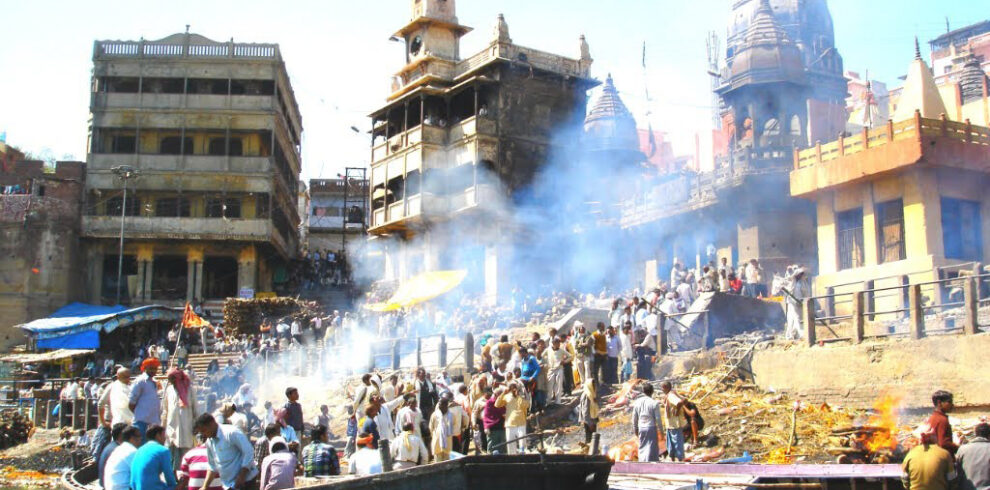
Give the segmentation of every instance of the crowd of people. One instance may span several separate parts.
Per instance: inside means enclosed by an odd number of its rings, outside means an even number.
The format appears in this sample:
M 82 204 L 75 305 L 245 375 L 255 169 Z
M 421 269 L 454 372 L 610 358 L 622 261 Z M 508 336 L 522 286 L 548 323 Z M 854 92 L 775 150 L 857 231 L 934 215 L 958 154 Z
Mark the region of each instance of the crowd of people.
M 974 438 L 967 440 L 963 436 L 956 443 L 948 415 L 954 408 L 953 394 L 940 389 L 933 394 L 932 399 L 934 410 L 925 423 L 916 429 L 915 435 L 920 443 L 908 451 L 901 465 L 903 470 L 901 480 L 905 490 L 977 490 L 990 488 L 990 424 L 983 422 L 974 427 Z

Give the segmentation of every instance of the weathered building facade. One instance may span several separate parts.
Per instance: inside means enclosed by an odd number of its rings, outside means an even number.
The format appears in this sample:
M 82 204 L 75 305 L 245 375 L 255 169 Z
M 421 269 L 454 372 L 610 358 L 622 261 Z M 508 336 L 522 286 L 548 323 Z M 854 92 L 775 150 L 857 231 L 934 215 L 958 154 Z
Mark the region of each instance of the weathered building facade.
M 57 162 L 53 172 L 46 172 L 41 161 L 20 160 L 0 170 L 0 188 L 17 189 L 16 193 L 0 194 L 0 311 L 4 312 L 0 320 L 0 350 L 24 342 L 23 332 L 12 327 L 47 315 L 70 302 L 83 299 L 84 286 L 79 241 L 80 209 L 85 177 L 85 165 L 81 162 Z
M 580 58 L 569 58 L 513 44 L 505 18 L 499 16 L 486 48 L 470 57 L 461 57 L 459 39 L 471 29 L 458 23 L 455 0 L 411 0 L 411 21 L 394 34 L 406 45 L 405 64 L 394 77 L 392 91 L 384 106 L 372 113 L 371 221 L 369 231 L 374 241 L 383 241 L 384 279 L 404 279 L 422 271 L 445 269 L 468 269 L 466 288 L 494 300 L 507 292 L 507 275 L 518 258 L 513 244 L 520 243 L 504 213 L 519 191 L 525 188 L 562 142 L 556 137 L 563 128 L 579 128 L 586 111 L 586 90 L 598 83 L 589 78 L 591 57 L 583 36 L 580 41 Z
M 307 248 L 310 253 L 317 252 L 351 250 L 362 248 L 366 239 L 366 199 L 368 192 L 368 180 L 350 179 L 348 184 L 343 177 L 336 179 L 311 179 L 309 188 L 310 196 Z
M 98 41 L 94 42 L 90 138 L 87 158 L 86 205 L 82 226 L 89 302 L 114 302 L 118 285 L 118 247 L 123 233 L 122 302 L 175 304 L 196 299 L 207 300 L 236 296 L 240 290 L 271 291 L 286 261 L 298 253 L 299 212 L 297 207 L 300 160 L 301 117 L 278 45 L 218 42 L 187 32 L 155 41 Z M 135 176 L 125 179 L 118 177 L 121 167 L 137 169 Z M 122 189 L 127 186 L 126 205 Z
M 923 283 L 956 276 L 960 270 L 982 272 L 983 259 L 990 255 L 990 228 L 983 223 L 990 212 L 990 198 L 986 191 L 990 178 L 990 129 L 967 122 L 950 120 L 929 67 L 918 52 L 911 63 L 896 112 L 888 123 L 796 153 L 790 179 L 790 194 L 815 202 L 816 210 L 819 275 L 814 279 L 815 294 L 847 294 L 869 289 L 873 311 L 902 309 L 906 302 L 901 285 Z M 943 301 L 934 285 L 928 284 L 923 292 L 932 303 Z
M 814 214 L 809 204 L 789 196 L 787 175 L 792 166 L 794 150 L 808 147 L 811 141 L 833 137 L 844 129 L 846 85 L 843 75 L 842 60 L 834 46 L 831 19 L 825 1 L 763 0 L 740 0 L 733 3 L 725 63 L 716 92 L 720 102 L 724 148 L 716 148 L 714 171 L 671 174 L 624 205 L 621 222 L 623 228 L 636 237 L 630 242 L 657 244 L 635 252 L 643 268 L 633 284 L 650 287 L 667 275 L 676 260 L 694 268 L 726 257 L 731 264 L 759 258 L 768 277 L 792 263 L 815 264 Z

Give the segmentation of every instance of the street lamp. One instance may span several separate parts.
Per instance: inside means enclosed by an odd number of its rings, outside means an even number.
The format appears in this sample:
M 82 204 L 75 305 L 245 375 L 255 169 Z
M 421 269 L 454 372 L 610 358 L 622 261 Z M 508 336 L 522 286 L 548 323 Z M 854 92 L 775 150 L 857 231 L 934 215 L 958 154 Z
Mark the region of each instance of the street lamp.
M 119 242 L 118 263 L 118 274 L 116 288 L 116 304 L 120 305 L 121 293 L 122 270 L 123 258 L 124 233 L 127 199 L 127 181 L 132 178 L 138 176 L 138 170 L 132 166 L 126 165 L 112 167 L 111 171 L 119 178 L 123 180 L 123 196 L 121 210 L 121 221 Z

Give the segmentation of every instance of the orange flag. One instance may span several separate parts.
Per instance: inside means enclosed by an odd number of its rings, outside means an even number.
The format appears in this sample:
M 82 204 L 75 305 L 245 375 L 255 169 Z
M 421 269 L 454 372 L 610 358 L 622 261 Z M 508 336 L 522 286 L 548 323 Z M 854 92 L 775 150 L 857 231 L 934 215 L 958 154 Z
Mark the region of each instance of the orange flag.
M 203 319 L 194 312 L 189 303 L 187 303 L 182 318 L 182 326 L 185 328 L 200 328 L 211 325 L 207 321 Z

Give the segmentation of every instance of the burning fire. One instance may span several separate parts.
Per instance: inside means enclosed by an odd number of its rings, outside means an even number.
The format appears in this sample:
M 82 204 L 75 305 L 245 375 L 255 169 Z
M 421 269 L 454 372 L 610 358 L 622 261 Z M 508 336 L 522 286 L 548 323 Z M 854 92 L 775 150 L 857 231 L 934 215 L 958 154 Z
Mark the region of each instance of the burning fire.
M 871 452 L 876 452 L 882 450 L 896 450 L 898 443 L 896 436 L 898 427 L 898 408 L 901 402 L 901 397 L 888 394 L 884 394 L 873 403 L 874 414 L 870 416 L 867 423 L 871 426 L 879 429 L 872 432 L 865 441 L 865 448 Z
M 787 448 L 779 447 L 772 450 L 768 453 L 765 458 L 765 463 L 770 464 L 788 464 L 792 463 L 793 459 L 788 453 Z
M 614 462 L 623 461 L 638 461 L 638 438 L 634 437 L 611 448 L 607 451 L 608 458 Z

